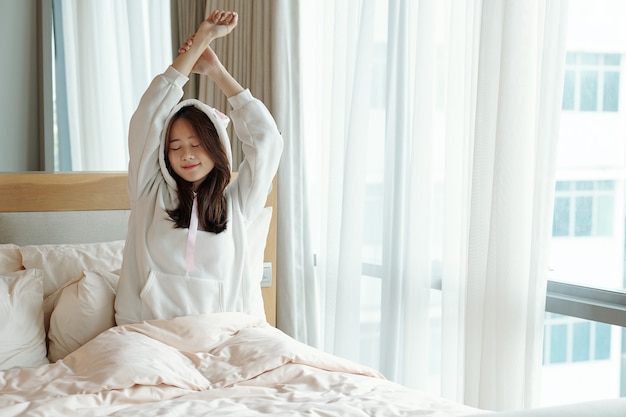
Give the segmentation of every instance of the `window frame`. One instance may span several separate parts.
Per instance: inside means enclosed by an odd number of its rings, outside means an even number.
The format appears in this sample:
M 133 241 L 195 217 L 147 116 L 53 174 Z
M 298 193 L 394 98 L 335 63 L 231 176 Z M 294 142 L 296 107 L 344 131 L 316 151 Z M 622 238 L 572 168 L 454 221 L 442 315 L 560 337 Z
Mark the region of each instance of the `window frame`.
M 615 325 L 622 327 L 626 327 L 626 291 L 585 286 L 581 285 L 548 280 L 545 311 L 558 314 L 604 323 Z

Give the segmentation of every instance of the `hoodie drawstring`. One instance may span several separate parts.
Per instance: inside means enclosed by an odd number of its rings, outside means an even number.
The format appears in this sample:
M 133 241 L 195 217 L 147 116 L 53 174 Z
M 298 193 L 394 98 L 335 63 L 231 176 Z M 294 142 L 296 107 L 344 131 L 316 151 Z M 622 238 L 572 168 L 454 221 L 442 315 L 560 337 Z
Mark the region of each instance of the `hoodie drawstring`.
M 187 273 L 193 272 L 195 264 L 194 258 L 195 254 L 195 250 L 196 238 L 198 226 L 198 219 L 197 196 L 194 191 L 194 197 L 193 201 L 188 234 L 187 240 L 186 255 L 186 259 Z

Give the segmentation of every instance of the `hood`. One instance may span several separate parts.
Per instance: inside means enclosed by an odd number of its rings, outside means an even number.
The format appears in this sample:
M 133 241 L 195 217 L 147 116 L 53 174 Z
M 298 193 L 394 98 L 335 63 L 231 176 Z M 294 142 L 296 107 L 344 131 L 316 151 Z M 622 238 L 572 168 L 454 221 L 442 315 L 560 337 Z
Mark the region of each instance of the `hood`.
M 189 99 L 180 102 L 174 107 L 167 118 L 161 134 L 159 152 L 159 162 L 161 171 L 170 191 L 170 195 L 173 201 L 177 201 L 177 185 L 175 180 L 168 171 L 165 161 L 165 152 L 167 128 L 172 118 L 180 108 L 191 105 L 203 111 L 214 124 L 226 152 L 232 172 L 232 153 L 230 141 L 226 129 L 230 120 L 226 115 L 198 100 L 194 99 Z

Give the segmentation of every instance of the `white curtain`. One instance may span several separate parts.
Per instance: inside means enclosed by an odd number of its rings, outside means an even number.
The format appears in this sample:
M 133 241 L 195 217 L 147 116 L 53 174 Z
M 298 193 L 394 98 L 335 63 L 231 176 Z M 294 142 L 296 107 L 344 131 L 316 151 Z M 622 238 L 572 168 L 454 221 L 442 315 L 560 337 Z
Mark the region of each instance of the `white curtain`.
M 127 138 L 129 120 L 141 96 L 154 76 L 163 71 L 172 62 L 170 8 L 170 0 L 113 0 L 101 1 L 59 0 L 54 3 L 54 7 L 61 7 L 62 22 L 54 22 L 57 27 L 62 24 L 63 39 L 56 39 L 57 51 L 63 51 L 65 57 L 63 75 L 67 100 L 67 117 L 71 152 L 72 170 L 126 170 L 128 161 Z
M 307 178 L 308 154 L 303 132 L 303 119 L 305 110 L 303 92 L 305 83 L 303 76 L 306 63 L 301 60 L 302 46 L 301 38 L 302 28 L 299 19 L 302 11 L 299 2 L 288 0 L 277 0 L 272 23 L 272 60 L 273 64 L 272 81 L 272 93 L 274 114 L 279 125 L 284 139 L 284 150 L 277 178 L 278 190 L 277 273 L 277 327 L 299 340 L 314 346 L 320 347 L 321 327 L 318 321 L 320 299 L 315 275 L 310 223 L 311 202 L 309 198 Z
M 482 408 L 496 410 L 523 408 L 535 404 L 541 364 L 543 322 L 559 113 L 563 80 L 565 1 L 551 0 L 394 0 L 302 2 L 303 136 L 306 149 L 311 207 L 311 234 L 318 282 L 322 344 L 326 350 L 378 368 L 392 380 Z M 278 302 L 309 307 L 297 310 L 304 317 L 317 312 L 298 290 Z M 306 284 L 301 275 L 288 278 Z

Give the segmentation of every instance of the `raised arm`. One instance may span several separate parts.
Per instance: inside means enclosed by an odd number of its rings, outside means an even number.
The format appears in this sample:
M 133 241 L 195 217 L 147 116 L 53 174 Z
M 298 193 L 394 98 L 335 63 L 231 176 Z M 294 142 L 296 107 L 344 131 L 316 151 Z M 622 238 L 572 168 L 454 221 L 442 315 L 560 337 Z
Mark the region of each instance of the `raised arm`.
M 232 12 L 213 12 L 206 21 L 207 25 L 200 28 L 198 32 L 190 37 L 179 50 L 179 57 L 187 69 L 192 64 L 192 72 L 204 75 L 211 79 L 220 90 L 224 93 L 232 107 L 230 114 L 237 136 L 242 143 L 242 148 L 245 158 L 239 166 L 237 179 L 232 184 L 231 191 L 236 190 L 242 212 L 246 219 L 252 219 L 258 214 L 265 204 L 272 180 L 276 173 L 283 147 L 283 141 L 275 122 L 265 105 L 251 95 L 250 91 L 243 88 L 225 68 L 209 45 L 214 36 L 210 33 L 222 22 L 228 24 L 229 32 L 237 23 L 237 15 Z M 207 24 L 215 24 L 213 28 Z
M 234 29 L 238 21 L 238 16 L 236 12 L 214 11 L 200 26 L 197 32 L 189 38 L 179 50 L 179 54 L 172 65 L 183 74 L 188 76 L 191 72 L 208 76 L 220 89 L 229 98 L 239 93 L 245 89 L 237 82 L 221 63 L 209 44 L 215 39 L 226 35 Z

